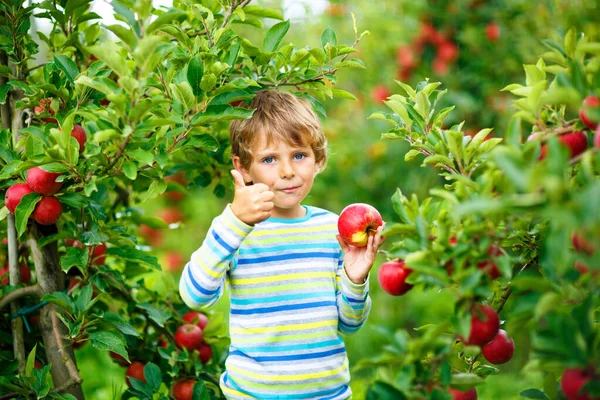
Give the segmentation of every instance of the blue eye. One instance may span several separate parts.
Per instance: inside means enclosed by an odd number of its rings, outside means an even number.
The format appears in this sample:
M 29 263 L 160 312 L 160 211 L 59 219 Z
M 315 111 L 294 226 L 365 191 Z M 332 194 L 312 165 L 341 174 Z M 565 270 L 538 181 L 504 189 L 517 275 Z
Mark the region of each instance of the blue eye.
M 299 160 L 304 159 L 306 156 L 306 154 L 300 153 L 295 155 L 294 154 L 294 159 Z
M 263 162 L 267 164 L 270 164 L 274 162 L 274 158 L 272 157 L 265 157 L 267 158 L 263 159 Z

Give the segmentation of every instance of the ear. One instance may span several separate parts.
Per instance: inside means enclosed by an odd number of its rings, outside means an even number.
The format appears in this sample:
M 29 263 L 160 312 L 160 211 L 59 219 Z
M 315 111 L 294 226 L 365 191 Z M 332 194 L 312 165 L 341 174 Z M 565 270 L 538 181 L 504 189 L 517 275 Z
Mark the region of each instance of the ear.
M 237 171 L 241 173 L 244 180 L 244 181 L 247 185 L 252 183 L 252 179 L 247 169 L 243 167 L 240 156 L 233 156 L 232 159 L 234 167 Z
M 322 160 L 321 162 L 315 163 L 314 173 L 314 177 L 315 176 L 320 173 L 325 169 L 325 164 Z

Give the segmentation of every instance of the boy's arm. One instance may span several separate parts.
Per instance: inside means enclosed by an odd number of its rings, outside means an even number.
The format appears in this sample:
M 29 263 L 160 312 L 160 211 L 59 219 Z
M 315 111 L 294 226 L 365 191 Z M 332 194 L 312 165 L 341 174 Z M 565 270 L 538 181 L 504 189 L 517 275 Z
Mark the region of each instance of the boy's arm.
M 246 236 L 252 231 L 253 227 L 246 224 L 236 217 L 228 204 L 222 214 L 214 219 L 201 247 L 193 253 L 190 260 L 186 265 L 182 274 L 179 285 L 180 294 L 184 302 L 191 308 L 200 308 L 207 307 L 215 303 L 223 293 L 225 275 L 231 265 L 235 253 Z
M 358 284 L 352 282 L 346 273 L 343 263 L 343 259 L 340 251 L 336 280 L 337 303 L 339 319 L 338 330 L 343 334 L 348 335 L 357 332 L 367 319 L 371 306 L 371 300 L 369 296 L 369 279 L 367 277 L 364 283 Z

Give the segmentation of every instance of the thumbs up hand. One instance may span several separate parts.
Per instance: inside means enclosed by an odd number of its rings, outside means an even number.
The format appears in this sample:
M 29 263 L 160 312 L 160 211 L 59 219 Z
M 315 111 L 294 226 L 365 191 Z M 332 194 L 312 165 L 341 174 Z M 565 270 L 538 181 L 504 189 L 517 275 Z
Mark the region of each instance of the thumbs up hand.
M 235 169 L 231 171 L 234 181 L 235 190 L 234 199 L 231 205 L 232 211 L 240 220 L 249 225 L 253 225 L 267 219 L 271 216 L 271 212 L 274 206 L 273 200 L 274 194 L 266 184 L 259 183 L 248 186 L 247 187 L 240 172 Z

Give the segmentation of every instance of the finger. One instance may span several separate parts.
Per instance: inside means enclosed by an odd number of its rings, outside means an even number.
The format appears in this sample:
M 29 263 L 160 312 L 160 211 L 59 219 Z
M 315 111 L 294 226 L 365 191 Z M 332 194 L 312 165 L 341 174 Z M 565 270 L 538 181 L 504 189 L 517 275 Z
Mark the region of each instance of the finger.
M 349 247 L 343 240 L 341 236 L 341 235 L 337 234 L 336 237 L 344 254 L 345 254 L 349 251 Z
M 260 199 L 264 201 L 270 201 L 274 199 L 274 192 L 267 190 L 267 191 L 260 193 Z
M 241 173 L 234 169 L 230 171 L 234 181 L 234 185 L 236 190 L 240 188 L 242 188 L 246 187 L 246 185 L 243 178 Z
M 270 212 L 274 207 L 274 203 L 272 202 L 264 202 L 261 206 L 261 210 L 265 211 L 269 211 Z
M 270 190 L 268 186 L 265 184 L 259 183 L 257 183 L 253 185 L 253 190 L 257 192 L 255 193 L 260 193 L 265 192 Z

